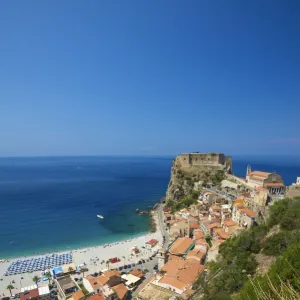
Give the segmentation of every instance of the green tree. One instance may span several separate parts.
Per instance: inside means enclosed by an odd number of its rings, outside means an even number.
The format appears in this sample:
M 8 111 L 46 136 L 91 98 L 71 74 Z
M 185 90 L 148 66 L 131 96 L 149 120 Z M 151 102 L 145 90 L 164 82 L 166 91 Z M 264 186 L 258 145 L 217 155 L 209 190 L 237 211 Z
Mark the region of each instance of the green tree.
M 9 290 L 11 297 L 12 295 L 12 294 L 11 290 L 15 288 L 11 283 L 5 288 Z
M 40 277 L 36 275 L 33 277 L 33 281 L 38 285 L 38 281 L 40 280 Z
M 81 274 L 82 272 L 82 277 L 84 277 L 84 273 L 88 271 L 89 270 L 85 267 L 82 267 L 80 270 Z
M 106 264 L 106 265 L 109 270 L 110 261 L 108 260 L 107 259 Z
M 52 277 L 51 274 L 51 272 L 50 274 L 49 272 L 45 274 L 45 276 L 48 280 L 50 285 L 50 281 Z

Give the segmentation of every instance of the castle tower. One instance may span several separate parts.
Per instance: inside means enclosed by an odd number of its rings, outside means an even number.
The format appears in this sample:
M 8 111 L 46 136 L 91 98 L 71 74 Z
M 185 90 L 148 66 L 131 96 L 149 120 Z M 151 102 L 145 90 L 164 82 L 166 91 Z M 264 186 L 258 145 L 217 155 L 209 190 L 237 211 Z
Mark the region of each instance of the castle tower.
M 158 269 L 160 270 L 166 262 L 166 257 L 167 251 L 163 248 L 161 248 L 158 252 Z
M 251 172 L 251 166 L 249 163 L 247 167 L 246 178 Z

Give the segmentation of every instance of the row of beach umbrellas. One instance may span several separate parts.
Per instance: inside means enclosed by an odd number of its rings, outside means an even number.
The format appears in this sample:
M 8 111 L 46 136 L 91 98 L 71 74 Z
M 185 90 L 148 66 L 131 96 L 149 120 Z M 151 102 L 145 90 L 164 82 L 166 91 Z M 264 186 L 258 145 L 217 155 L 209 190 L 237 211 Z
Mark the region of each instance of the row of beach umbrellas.
M 36 258 L 24 259 L 19 259 L 12 262 L 9 266 L 5 274 L 6 275 L 12 275 L 30 272 L 42 270 L 53 267 L 60 266 L 60 265 L 72 263 L 73 259 L 72 254 L 70 253 L 66 253 L 62 254 L 54 254 L 46 256 Z

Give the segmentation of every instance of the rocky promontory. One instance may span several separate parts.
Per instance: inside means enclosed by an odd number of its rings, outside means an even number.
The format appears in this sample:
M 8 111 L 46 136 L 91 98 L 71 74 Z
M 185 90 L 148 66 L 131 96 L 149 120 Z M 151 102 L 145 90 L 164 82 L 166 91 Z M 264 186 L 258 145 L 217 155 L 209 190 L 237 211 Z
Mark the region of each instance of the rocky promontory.
M 226 173 L 230 173 L 232 168 L 232 158 L 220 153 L 204 153 L 194 152 L 192 153 L 187 153 L 177 156 L 173 161 L 170 179 L 166 195 L 166 201 L 171 201 L 169 200 L 177 201 L 184 196 L 191 194 L 194 189 L 195 184 L 199 186 L 218 182 L 224 179 Z

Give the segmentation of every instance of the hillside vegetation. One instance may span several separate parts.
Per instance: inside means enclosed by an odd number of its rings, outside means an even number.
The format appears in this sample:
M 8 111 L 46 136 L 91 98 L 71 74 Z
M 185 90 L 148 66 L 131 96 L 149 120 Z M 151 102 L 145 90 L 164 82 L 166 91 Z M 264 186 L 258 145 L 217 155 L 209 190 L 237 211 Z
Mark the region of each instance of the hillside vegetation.
M 220 247 L 219 256 L 217 260 L 207 264 L 208 272 L 198 279 L 198 292 L 194 299 L 202 298 L 206 300 L 210 299 L 259 300 L 271 300 L 300 299 L 300 206 L 300 198 L 286 199 L 277 202 L 270 207 L 270 213 L 266 224 L 260 225 L 243 232 L 239 235 L 224 242 Z M 277 258 L 275 262 L 264 275 L 258 275 L 257 269 L 258 265 L 256 258 L 258 254 Z

